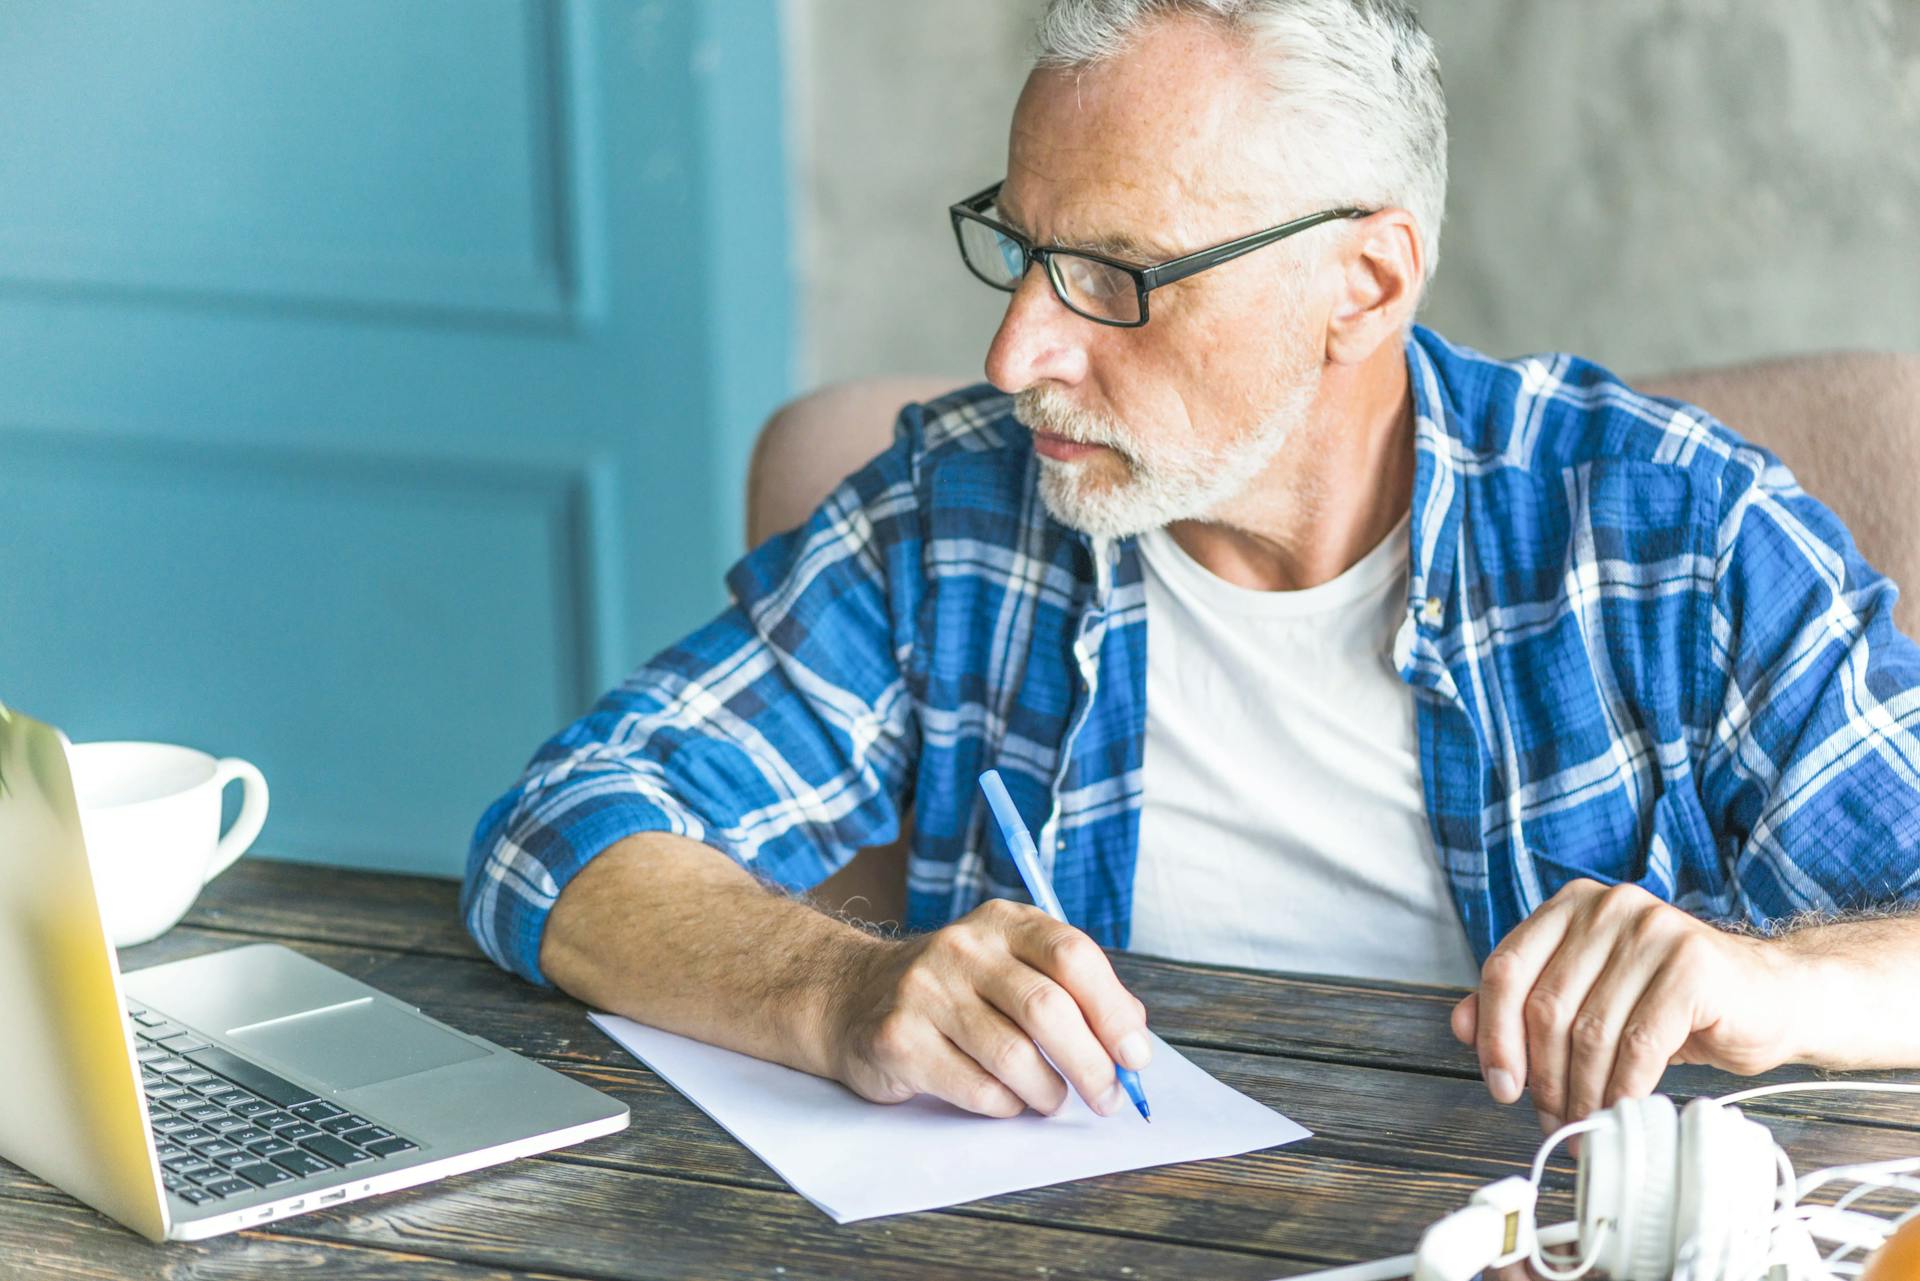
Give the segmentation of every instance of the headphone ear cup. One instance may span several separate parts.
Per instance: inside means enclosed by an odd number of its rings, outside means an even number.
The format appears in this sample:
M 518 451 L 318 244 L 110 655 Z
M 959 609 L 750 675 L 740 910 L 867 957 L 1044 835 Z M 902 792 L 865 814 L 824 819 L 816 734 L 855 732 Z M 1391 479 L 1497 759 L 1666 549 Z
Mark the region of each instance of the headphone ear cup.
M 1595 1269 L 1619 1281 L 1669 1281 L 1673 1257 L 1679 1138 L 1678 1112 L 1670 1099 L 1657 1094 L 1643 1099 L 1626 1099 L 1596 1116 L 1600 1127 L 1583 1135 L 1576 1193 L 1582 1257 L 1593 1251 L 1598 1241 Z
M 1773 1137 L 1765 1127 L 1744 1117 L 1738 1109 L 1703 1097 L 1690 1103 L 1680 1117 L 1679 1186 L 1673 1237 L 1673 1263 L 1691 1262 L 1693 1275 L 1705 1281 L 1758 1275 L 1769 1247 L 1772 1217 L 1777 1207 L 1778 1175 Z

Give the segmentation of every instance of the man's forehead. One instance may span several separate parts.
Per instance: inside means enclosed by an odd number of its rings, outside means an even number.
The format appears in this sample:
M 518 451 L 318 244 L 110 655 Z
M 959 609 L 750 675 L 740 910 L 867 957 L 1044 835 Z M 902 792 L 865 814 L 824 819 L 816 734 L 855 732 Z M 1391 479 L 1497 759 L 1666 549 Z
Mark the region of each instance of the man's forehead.
M 1037 69 L 1023 92 L 1012 122 L 1007 176 L 1001 199 L 1002 211 L 1033 235 L 1065 241 L 1130 240 L 1167 251 L 1245 220 L 1252 208 L 1270 203 L 1272 182 L 1250 125 L 1264 115 L 1240 50 L 1158 38 L 1150 33 L 1125 55 L 1087 69 Z

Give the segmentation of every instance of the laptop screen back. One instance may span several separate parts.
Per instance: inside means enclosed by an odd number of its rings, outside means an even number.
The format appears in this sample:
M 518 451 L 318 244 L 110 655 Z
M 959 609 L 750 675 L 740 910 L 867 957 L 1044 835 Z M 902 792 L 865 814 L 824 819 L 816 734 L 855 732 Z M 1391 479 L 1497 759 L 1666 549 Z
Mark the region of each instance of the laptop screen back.
M 116 956 L 109 945 L 81 832 L 63 737 L 57 730 L 0 705 L 0 1007 L 11 1024 L 0 1048 L 0 1155 L 155 1241 L 166 1236 L 164 1200 L 120 992 Z

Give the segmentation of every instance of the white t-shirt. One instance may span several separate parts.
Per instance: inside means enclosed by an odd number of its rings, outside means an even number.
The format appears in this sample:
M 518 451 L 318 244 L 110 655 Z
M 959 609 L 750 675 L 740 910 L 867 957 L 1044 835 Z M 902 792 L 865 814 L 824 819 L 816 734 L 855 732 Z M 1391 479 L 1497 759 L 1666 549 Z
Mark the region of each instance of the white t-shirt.
M 1405 517 L 1380 545 L 1335 580 L 1300 591 L 1257 591 L 1229 584 L 1193 561 L 1164 529 L 1141 535 L 1148 638 L 1147 711 L 1141 816 L 1130 947 L 1138 952 L 1202 962 L 1436 983 L 1477 984 L 1478 969 L 1437 859 L 1425 813 L 1412 692 L 1395 671 L 1392 646 L 1406 615 L 1408 524 Z

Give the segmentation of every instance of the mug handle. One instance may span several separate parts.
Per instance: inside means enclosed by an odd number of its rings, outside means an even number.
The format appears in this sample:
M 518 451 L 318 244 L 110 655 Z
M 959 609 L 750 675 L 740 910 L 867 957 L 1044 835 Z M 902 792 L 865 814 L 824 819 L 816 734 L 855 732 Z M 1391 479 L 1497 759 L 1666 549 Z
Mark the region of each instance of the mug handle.
M 232 827 L 217 843 L 202 884 L 208 883 L 227 869 L 251 846 L 263 827 L 269 807 L 269 789 L 262 773 L 251 763 L 238 758 L 222 758 L 216 763 L 215 781 L 223 794 L 227 784 L 237 780 L 244 786 L 241 808 Z

